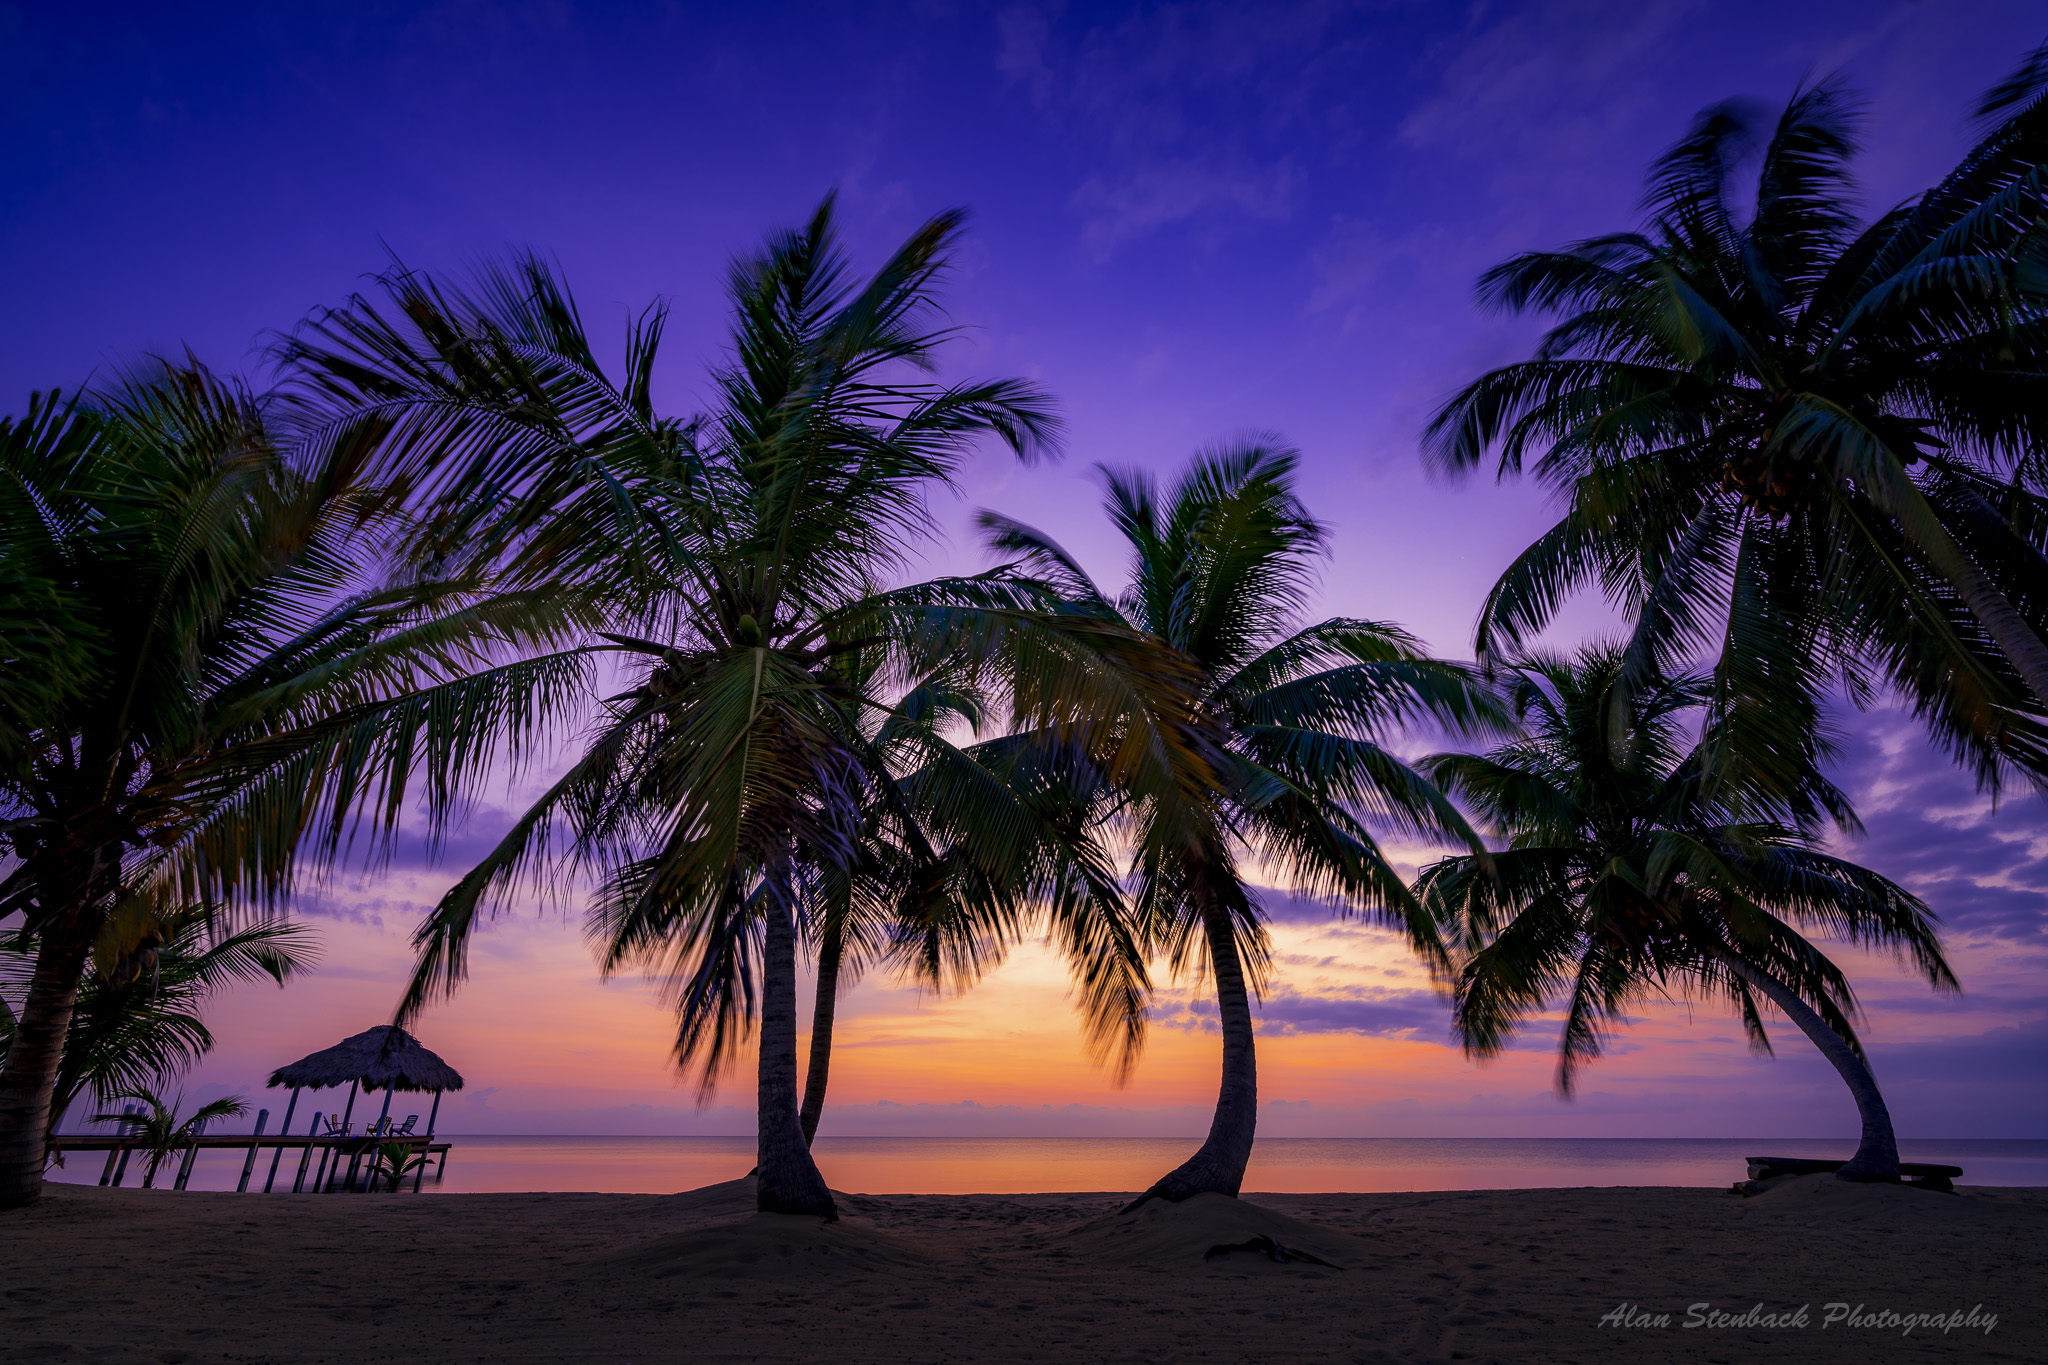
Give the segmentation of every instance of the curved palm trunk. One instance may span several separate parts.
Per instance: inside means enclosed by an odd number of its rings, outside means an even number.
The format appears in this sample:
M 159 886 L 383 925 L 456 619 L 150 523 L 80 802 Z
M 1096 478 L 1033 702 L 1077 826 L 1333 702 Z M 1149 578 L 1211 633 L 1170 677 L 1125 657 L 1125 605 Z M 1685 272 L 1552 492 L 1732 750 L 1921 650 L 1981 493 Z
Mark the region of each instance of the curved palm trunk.
M 799 1117 L 804 1140 L 807 1147 L 813 1143 L 821 1116 L 828 1083 L 838 979 L 844 946 L 844 926 L 836 916 L 828 920 L 820 943 L 814 1014 L 805 1087 Z
M 92 936 L 75 923 L 58 923 L 43 935 L 28 991 L 0 1077 L 0 1209 L 19 1207 L 35 1200 L 41 1193 L 51 1102 Z
M 1896 1182 L 1901 1179 L 1896 1138 L 1888 1111 L 1871 1070 L 1818 1013 L 1786 985 L 1725 950 L 1717 954 L 1730 969 L 1773 1002 L 1808 1037 L 1836 1069 L 1854 1096 L 1862 1122 L 1862 1137 L 1855 1157 L 1837 1173 L 1839 1179 L 1869 1182 Z
M 811 1156 L 798 1115 L 796 1087 L 796 982 L 794 934 L 788 906 L 780 897 L 770 897 L 766 915 L 757 1098 L 757 1171 L 758 1209 L 765 1212 L 814 1215 L 836 1220 L 836 1205 Z
M 1203 1145 L 1188 1161 L 1158 1181 L 1125 1211 L 1156 1197 L 1176 1203 L 1200 1192 L 1238 1196 L 1255 1138 L 1257 1091 L 1254 1039 L 1248 992 L 1228 909 L 1212 900 L 1204 911 L 1204 927 L 1215 981 L 1223 1044 L 1222 1080 L 1211 1129 Z

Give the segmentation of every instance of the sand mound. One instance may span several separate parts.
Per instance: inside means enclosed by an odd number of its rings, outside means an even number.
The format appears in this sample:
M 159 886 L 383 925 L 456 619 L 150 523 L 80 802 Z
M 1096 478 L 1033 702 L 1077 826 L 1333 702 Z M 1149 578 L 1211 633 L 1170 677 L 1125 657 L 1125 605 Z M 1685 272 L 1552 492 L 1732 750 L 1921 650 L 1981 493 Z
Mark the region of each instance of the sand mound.
M 1297 1220 L 1240 1199 L 1205 1192 L 1176 1204 L 1153 1198 L 1130 1213 L 1114 1213 L 1084 1222 L 1068 1235 L 1076 1252 L 1119 1264 L 1185 1267 L 1207 1264 L 1238 1270 L 1260 1267 L 1279 1272 L 1326 1271 L 1297 1259 L 1275 1261 L 1270 1247 L 1306 1253 L 1340 1269 L 1361 1264 L 1368 1249 L 1364 1242 L 1347 1234 Z M 1264 1239 L 1265 1246 L 1239 1247 Z
M 607 1268 L 665 1278 L 674 1276 L 733 1280 L 840 1279 L 913 1270 L 928 1266 L 932 1259 L 910 1244 L 854 1217 L 828 1223 L 818 1218 L 755 1212 L 752 1180 L 730 1182 L 672 1197 L 671 1207 L 678 1216 L 703 1218 L 702 1224 L 601 1258 Z
M 662 1197 L 659 1204 L 660 1216 L 694 1224 L 736 1221 L 756 1213 L 758 1196 L 755 1178 L 748 1176 Z
M 692 1222 L 733 1221 L 757 1212 L 758 1191 L 756 1178 L 748 1176 L 659 1197 L 662 1215 Z M 870 1196 L 833 1190 L 832 1195 L 840 1213 L 871 1214 L 888 1209 L 888 1201 Z
M 686 1229 L 601 1257 L 598 1263 L 610 1270 L 667 1277 L 776 1280 L 821 1276 L 837 1279 L 925 1266 L 931 1259 L 912 1245 L 881 1231 L 863 1219 L 843 1216 L 877 1201 L 834 1193 L 843 1215 L 839 1222 L 757 1212 L 757 1183 L 751 1176 L 662 1197 L 652 1212 L 658 1222 Z

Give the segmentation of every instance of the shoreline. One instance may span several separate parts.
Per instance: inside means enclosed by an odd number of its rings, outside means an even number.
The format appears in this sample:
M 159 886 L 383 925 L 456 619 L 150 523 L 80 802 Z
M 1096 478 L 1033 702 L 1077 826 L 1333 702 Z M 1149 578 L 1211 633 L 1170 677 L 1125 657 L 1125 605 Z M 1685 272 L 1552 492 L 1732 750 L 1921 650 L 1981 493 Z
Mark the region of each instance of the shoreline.
M 554 1192 L 340 1197 L 149 1191 L 54 1184 L 34 1207 L 0 1217 L 0 1357 L 310 1364 L 378 1357 L 465 1361 L 1169 1361 L 1557 1361 L 1866 1360 L 1960 1351 L 1975 1361 L 2048 1359 L 2048 1188 L 1962 1186 L 1954 1195 L 1802 1177 L 1749 1200 L 1723 1188 L 1595 1187 L 1405 1193 L 1253 1193 L 1115 1213 L 1127 1192 L 841 1196 L 840 1223 L 755 1214 L 745 1180 L 669 1195 Z M 1902 1314 L 1980 1310 L 1979 1327 L 1911 1333 L 1820 1323 L 1834 1301 Z M 1689 1304 L 1737 1315 L 1808 1307 L 1809 1326 L 1681 1327 Z M 1256 1239 L 1330 1264 L 1275 1259 Z
M 1754 1155 L 1845 1159 L 1854 1145 L 1836 1140 L 1752 1136 L 1738 1139 L 1261 1138 L 1247 1175 L 1247 1189 L 1292 1193 L 1607 1187 L 1726 1187 L 1745 1175 L 1747 1158 Z M 1181 1138 L 920 1136 L 910 1138 L 821 1135 L 814 1150 L 828 1183 L 841 1189 L 938 1194 L 1061 1193 L 1143 1187 L 1185 1158 L 1195 1141 Z M 753 1162 L 754 1138 L 648 1135 L 469 1135 L 443 1132 L 437 1138 L 452 1145 L 446 1178 L 427 1178 L 426 1193 L 567 1191 L 659 1193 L 708 1185 L 740 1174 Z M 1905 1160 L 1959 1165 L 1972 1185 L 2048 1188 L 2048 1139 L 1907 1140 L 1901 1143 Z M 192 1167 L 191 1189 L 233 1190 L 247 1150 L 225 1135 Z M 61 1178 L 69 1184 L 96 1184 L 105 1163 L 87 1153 L 73 1156 Z M 266 1182 L 274 1152 L 262 1151 L 252 1189 Z M 288 1189 L 298 1158 L 293 1151 L 280 1164 L 280 1182 Z

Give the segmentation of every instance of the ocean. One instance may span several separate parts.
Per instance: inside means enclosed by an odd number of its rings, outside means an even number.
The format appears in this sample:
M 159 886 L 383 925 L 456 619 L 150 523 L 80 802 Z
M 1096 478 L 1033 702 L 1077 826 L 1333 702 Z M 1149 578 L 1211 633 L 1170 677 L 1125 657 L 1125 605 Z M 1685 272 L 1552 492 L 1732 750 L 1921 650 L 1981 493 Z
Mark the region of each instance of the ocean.
M 1246 1192 L 1370 1192 L 1602 1186 L 1725 1186 L 1744 1177 L 1749 1154 L 1844 1159 L 1854 1151 L 1851 1141 L 1771 1138 L 1718 1139 L 1276 1138 L 1259 1141 L 1247 1175 Z M 833 1188 L 873 1195 L 1139 1190 L 1192 1153 L 1198 1141 L 1185 1138 L 868 1138 L 820 1136 L 814 1152 Z M 754 1163 L 751 1137 L 477 1136 L 441 1135 L 454 1146 L 444 1177 L 425 1181 L 425 1191 L 446 1193 L 550 1191 L 669 1193 L 742 1176 Z M 1965 1184 L 2048 1187 L 2048 1140 L 1924 1140 L 1902 1140 L 1902 1159 L 1962 1166 Z M 189 1189 L 233 1190 L 244 1159 L 241 1151 L 209 1150 L 196 1160 Z M 104 1165 L 100 1154 L 79 1153 L 51 1178 L 92 1184 Z M 264 1152 L 251 1187 L 260 1189 L 271 1155 Z M 279 1168 L 287 1188 L 295 1157 Z M 176 1168 L 168 1165 L 158 1183 L 168 1185 Z

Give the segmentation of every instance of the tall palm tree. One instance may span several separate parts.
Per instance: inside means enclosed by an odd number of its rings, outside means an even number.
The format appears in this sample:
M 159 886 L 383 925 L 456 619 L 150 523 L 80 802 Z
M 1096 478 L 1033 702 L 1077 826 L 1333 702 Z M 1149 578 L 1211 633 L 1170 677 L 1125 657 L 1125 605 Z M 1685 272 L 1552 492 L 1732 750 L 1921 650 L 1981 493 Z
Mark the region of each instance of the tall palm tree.
M 1739 1010 L 1753 1048 L 1770 1050 L 1761 1008 L 1767 1001 L 1797 1025 L 1840 1073 L 1862 1114 L 1862 1141 L 1843 1179 L 1898 1180 L 1898 1148 L 1888 1111 L 1854 1029 L 1855 999 L 1845 974 L 1801 930 L 1818 930 L 1856 945 L 1891 948 L 1939 989 L 1957 989 L 1926 905 L 1879 874 L 1822 851 L 1816 829 L 1798 818 L 1799 803 L 1779 803 L 1775 818 L 1757 813 L 1773 803 L 1733 798 L 1706 780 L 1714 737 L 1691 738 L 1712 691 L 1697 679 L 1628 684 L 1624 650 L 1592 646 L 1572 658 L 1533 654 L 1506 669 L 1514 706 L 1528 734 L 1485 755 L 1439 754 L 1422 764 L 1506 842 L 1487 868 L 1470 857 L 1450 857 L 1424 869 L 1415 888 L 1460 955 L 1453 1023 L 1469 1054 L 1494 1056 L 1531 1015 L 1564 1001 L 1558 1088 L 1569 1096 L 1578 1066 L 1599 1056 L 1607 1033 L 1639 1002 L 1676 995 L 1726 1000 Z M 1832 793 L 1819 805 L 1843 805 Z
M 1501 478 L 1532 470 L 1566 502 L 1566 515 L 1508 568 L 1487 597 L 1477 631 L 1481 658 L 1506 656 L 1547 625 L 1566 595 L 1596 583 L 1631 617 L 1630 674 L 1683 671 L 1710 654 L 1733 782 L 1798 784 L 1797 736 L 1815 726 L 1826 691 L 1838 676 L 1861 703 L 1884 685 L 1910 700 L 1939 740 L 1993 787 L 2010 768 L 2048 781 L 2048 464 L 2048 231 L 2039 212 L 2048 182 L 2048 48 L 1984 106 L 1995 125 L 1939 186 L 1860 225 L 1849 180 L 1857 119 L 1834 85 L 1800 90 L 1771 125 L 1733 104 L 1712 109 L 1652 168 L 1642 228 L 1512 258 L 1481 277 L 1481 298 L 1496 309 L 1556 317 L 1532 359 L 1484 374 L 1447 401 L 1428 426 L 1425 449 L 1438 467 L 1468 471 L 1497 449 Z M 1746 152 L 1760 143 L 1753 180 L 1737 185 Z M 1794 764 L 1773 773 L 1773 753 Z
M 1259 990 L 1270 951 L 1260 903 L 1239 872 L 1246 855 L 1310 894 L 1401 928 L 1428 961 L 1442 960 L 1434 928 L 1375 840 L 1371 824 L 1464 842 L 1485 855 L 1474 833 L 1434 785 L 1385 746 L 1386 733 L 1419 718 L 1460 730 L 1483 728 L 1498 714 L 1488 691 L 1465 667 L 1429 659 L 1405 632 L 1384 623 L 1339 618 L 1298 625 L 1327 535 L 1293 491 L 1297 453 L 1263 438 L 1204 451 L 1164 495 L 1143 472 L 1106 471 L 1107 512 L 1131 550 L 1131 582 L 1115 599 L 1098 588 L 1073 557 L 1041 532 L 989 512 L 980 519 L 990 544 L 1038 576 L 1073 612 L 1119 623 L 1186 661 L 1197 679 L 1187 702 L 1196 723 L 1216 737 L 1216 750 L 1200 786 L 1152 789 L 1070 771 L 1051 789 L 1082 812 L 1083 824 L 1127 842 L 1138 916 L 1176 973 L 1205 970 L 1214 982 L 1223 1040 L 1222 1080 L 1211 1131 L 1195 1154 L 1141 1197 L 1179 1201 L 1199 1192 L 1238 1194 L 1255 1137 L 1257 1084 L 1250 996 Z
M 420 777 L 437 822 L 493 755 L 493 734 L 517 738 L 584 683 L 579 669 L 556 660 L 502 663 L 580 624 L 575 594 L 498 594 L 476 577 L 413 575 L 393 586 L 372 579 L 394 510 L 368 464 L 380 433 L 373 423 L 337 428 L 319 448 L 284 447 L 252 394 L 191 364 L 155 366 L 83 405 L 34 399 L 24 419 L 0 423 L 0 659 L 0 930 L 37 953 L 0 1075 L 0 1209 L 27 1203 L 39 1194 L 51 1101 L 88 956 L 133 954 L 156 917 L 177 905 L 210 904 L 229 915 L 283 904 L 302 856 L 324 865 L 343 854 L 356 834 L 390 835 Z M 17 661 L 60 665 L 55 676 Z
M 103 928 L 91 968 L 80 988 L 66 1038 L 49 1108 L 51 1133 L 81 1094 L 90 1089 L 94 1103 L 107 1107 L 125 1090 L 167 1084 L 211 1051 L 215 1039 L 203 1020 L 203 1006 L 210 996 L 235 983 L 269 980 L 281 986 L 310 967 L 315 957 L 310 929 L 301 924 L 269 918 L 237 928 L 217 929 L 217 916 L 202 907 L 185 907 L 160 916 L 140 902 L 130 902 L 129 912 L 146 914 L 154 922 L 136 929 L 115 919 Z M 35 965 L 34 945 L 0 944 L 0 1057 L 11 1043 L 16 1006 L 26 992 Z M 126 956 L 115 957 L 114 946 L 132 940 L 137 947 Z
M 474 924 L 562 846 L 597 879 L 588 928 L 605 969 L 650 968 L 667 980 L 680 1013 L 676 1058 L 713 1081 L 757 1024 L 758 1198 L 762 1210 L 832 1216 L 836 1208 L 805 1143 L 796 1094 L 796 947 L 828 877 L 857 867 L 869 814 L 892 806 L 897 777 L 873 724 L 896 710 L 889 685 L 953 667 L 1003 691 L 1017 715 L 1037 724 L 1134 714 L 1141 729 L 1170 709 L 1138 695 L 1179 685 L 1173 669 L 1133 667 L 1136 643 L 1104 622 L 1046 618 L 1029 587 L 991 576 L 885 589 L 909 546 L 930 528 L 924 498 L 947 482 L 970 442 L 992 433 L 1023 458 L 1047 449 L 1056 426 L 1040 392 L 1016 380 L 946 386 L 918 380 L 951 332 L 928 321 L 961 217 L 945 213 L 922 226 L 867 282 L 851 282 L 826 201 L 808 223 L 731 268 L 731 361 L 715 373 L 715 410 L 688 423 L 657 416 L 649 395 L 663 316 L 658 305 L 630 329 L 625 380 L 606 378 L 564 285 L 535 257 L 489 269 L 466 291 L 402 271 L 385 278 L 391 315 L 364 298 L 316 319 L 280 352 L 302 376 L 307 408 L 390 420 L 394 468 L 430 507 L 416 544 L 420 562 L 488 562 L 506 582 L 569 582 L 606 597 L 612 616 L 594 651 L 611 651 L 627 682 L 595 719 L 584 752 L 432 912 L 415 937 L 421 960 L 400 1012 L 403 1019 L 459 985 Z M 927 819 L 974 820 L 975 783 L 936 784 L 953 802 L 892 820 L 903 851 L 923 864 L 939 860 L 919 830 Z M 1036 848 L 1003 833 L 1010 811 L 990 806 L 989 847 Z M 1122 769 L 1159 762 L 1158 743 L 1130 747 Z M 1171 751 L 1178 736 L 1165 722 L 1151 728 Z

